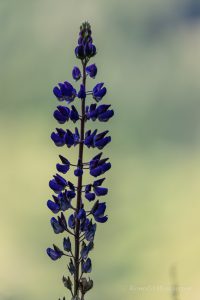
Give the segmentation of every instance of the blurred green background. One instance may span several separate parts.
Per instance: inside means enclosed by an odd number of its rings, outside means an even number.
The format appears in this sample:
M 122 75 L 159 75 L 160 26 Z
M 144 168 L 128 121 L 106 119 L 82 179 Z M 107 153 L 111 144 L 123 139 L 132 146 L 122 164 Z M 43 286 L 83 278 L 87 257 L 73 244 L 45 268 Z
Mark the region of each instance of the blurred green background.
M 115 119 L 101 127 L 110 127 L 113 139 L 112 144 L 105 151 L 111 158 L 113 168 L 107 176 L 107 182 L 110 192 L 106 199 L 108 207 L 109 222 L 98 227 L 94 252 L 92 253 L 93 269 L 91 276 L 94 280 L 95 286 L 86 299 L 133 300 L 170 300 L 170 267 L 175 264 L 177 269 L 177 282 L 182 286 L 181 299 L 200 300 L 199 280 L 200 276 L 200 184 L 200 23 L 200 2 L 193 0 L 54 0 L 0 0 L 0 34 L 1 38 L 0 57 L 0 83 L 1 95 L 0 108 L 1 138 L 0 157 L 1 175 L 0 244 L 0 300 L 47 299 L 54 300 L 67 294 L 60 280 L 63 274 L 68 274 L 64 259 L 54 263 L 45 255 L 45 249 L 56 241 L 61 245 L 61 237 L 55 237 L 49 225 L 51 214 L 46 207 L 46 201 L 52 195 L 47 183 L 54 173 L 59 150 L 54 146 L 49 137 L 57 124 L 51 115 L 58 103 L 52 95 L 52 87 L 60 81 L 71 80 L 71 69 L 78 63 L 73 54 L 80 23 L 85 20 L 90 20 L 98 53 L 94 60 L 98 67 L 98 77 L 89 84 L 104 81 L 109 90 L 104 102 L 112 103 L 115 110 Z M 65 155 L 74 161 L 76 153 L 66 148 Z

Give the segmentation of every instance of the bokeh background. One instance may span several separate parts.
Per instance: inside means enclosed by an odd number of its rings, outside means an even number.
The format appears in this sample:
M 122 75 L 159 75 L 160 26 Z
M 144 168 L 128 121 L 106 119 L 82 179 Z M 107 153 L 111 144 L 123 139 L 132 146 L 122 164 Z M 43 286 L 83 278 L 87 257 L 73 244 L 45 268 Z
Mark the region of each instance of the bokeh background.
M 56 238 L 49 225 L 51 214 L 46 207 L 46 200 L 52 196 L 47 183 L 54 173 L 58 152 L 49 137 L 57 123 L 51 116 L 57 104 L 52 94 L 52 87 L 60 81 L 70 79 L 72 67 L 78 64 L 73 54 L 80 23 L 85 20 L 89 20 L 93 28 L 94 39 L 99 53 L 94 60 L 98 67 L 98 76 L 90 85 L 100 81 L 105 82 L 109 92 L 103 101 L 111 102 L 115 110 L 115 118 L 103 128 L 110 126 L 113 142 L 105 151 L 111 158 L 113 167 L 107 178 L 107 186 L 111 187 L 107 198 L 109 223 L 98 227 L 94 252 L 92 253 L 93 269 L 91 276 L 94 280 L 95 286 L 86 299 L 133 300 L 172 300 L 170 288 L 172 281 L 170 270 L 175 265 L 177 282 L 181 287 L 180 300 L 200 300 L 199 278 L 200 274 L 200 106 L 200 0 L 58 0 L 0 0 L 0 34 L 1 38 L 0 57 L 0 134 L 1 138 L 0 155 L 0 200 L 0 300 L 39 300 L 43 299 L 54 300 L 67 294 L 60 279 L 68 271 L 64 260 L 53 262 L 46 256 L 45 249 L 56 241 L 61 245 L 61 238 Z M 65 155 L 73 160 L 77 154 L 66 149 Z

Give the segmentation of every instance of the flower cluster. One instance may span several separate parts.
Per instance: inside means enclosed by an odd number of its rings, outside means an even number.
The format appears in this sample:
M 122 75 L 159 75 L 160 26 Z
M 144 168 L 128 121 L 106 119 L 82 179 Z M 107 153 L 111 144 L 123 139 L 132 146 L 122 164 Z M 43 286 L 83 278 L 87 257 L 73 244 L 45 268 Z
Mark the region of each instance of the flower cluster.
M 86 81 L 87 77 L 94 79 L 97 74 L 97 68 L 95 64 L 88 64 L 91 58 L 95 56 L 96 52 L 96 48 L 93 42 L 91 28 L 88 22 L 84 22 L 81 27 L 78 40 L 78 44 L 75 49 L 75 55 L 81 61 L 82 67 L 82 72 L 76 65 L 72 71 L 72 77 L 77 82 L 81 80 L 79 88 L 75 89 L 73 85 L 67 81 L 58 84 L 53 90 L 53 92 L 57 99 L 63 105 L 58 105 L 53 114 L 56 121 L 60 124 L 64 124 L 69 121 L 80 125 L 73 131 L 57 127 L 51 135 L 51 139 L 57 147 L 65 147 L 69 148 L 77 146 L 79 149 L 79 153 L 77 163 L 73 163 L 67 158 L 59 154 L 59 161 L 56 165 L 57 172 L 49 182 L 49 186 L 53 192 L 52 199 L 47 201 L 47 206 L 55 216 L 51 218 L 50 223 L 55 234 L 64 233 L 62 249 L 61 249 L 53 243 L 53 247 L 47 249 L 47 253 L 50 258 L 55 261 L 66 255 L 69 258 L 68 269 L 73 279 L 73 283 L 70 277 L 63 276 L 63 282 L 65 287 L 70 290 L 73 300 L 84 299 L 84 295 L 93 287 L 93 281 L 89 278 L 84 277 L 84 274 L 91 272 L 92 268 L 91 258 L 89 256 L 94 246 L 94 239 L 96 231 L 97 223 L 105 223 L 108 218 L 106 214 L 106 203 L 99 200 L 100 197 L 104 196 L 108 193 L 108 189 L 102 186 L 105 180 L 105 177 L 96 178 L 103 175 L 112 167 L 109 158 L 104 158 L 102 152 L 98 153 L 87 162 L 83 162 L 83 157 L 84 147 L 102 150 L 111 140 L 108 130 L 101 132 L 97 130 L 85 130 L 86 123 L 92 121 L 107 122 L 114 114 L 110 104 L 98 104 L 108 92 L 103 83 L 97 83 L 91 91 L 87 91 L 86 86 Z M 75 177 L 77 177 L 77 185 L 63 177 L 72 169 Z M 87 184 L 83 186 L 83 176 L 85 172 L 89 173 L 93 179 Z M 71 103 L 76 101 L 77 108 Z

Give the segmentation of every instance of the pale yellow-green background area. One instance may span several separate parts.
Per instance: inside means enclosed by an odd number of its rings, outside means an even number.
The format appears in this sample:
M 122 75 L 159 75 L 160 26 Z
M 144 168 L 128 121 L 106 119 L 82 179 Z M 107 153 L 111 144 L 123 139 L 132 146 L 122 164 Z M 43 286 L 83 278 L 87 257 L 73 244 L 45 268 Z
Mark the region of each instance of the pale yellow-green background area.
M 76 151 L 55 148 L 49 137 L 57 124 L 51 115 L 57 104 L 51 90 L 58 81 L 71 80 L 71 68 L 79 63 L 73 54 L 80 23 L 87 19 L 92 24 L 94 40 L 99 54 L 92 60 L 98 65 L 98 76 L 89 85 L 104 81 L 109 91 L 102 103 L 112 103 L 115 110 L 115 118 L 110 122 L 100 126 L 105 129 L 109 128 L 114 142 L 104 151 L 111 159 L 113 167 L 107 176 L 106 186 L 110 188 L 110 194 L 105 198 L 108 207 L 109 223 L 98 226 L 94 250 L 92 254 L 93 268 L 91 276 L 96 284 L 86 299 L 91 300 L 172 300 L 170 293 L 170 267 L 176 265 L 178 283 L 182 287 L 180 300 L 200 300 L 200 91 L 200 14 L 199 1 L 191 0 L 57 0 L 0 0 L 0 89 L 1 93 L 0 110 L 0 135 L 1 139 L 0 154 L 0 200 L 0 300 L 55 300 L 68 294 L 61 282 L 62 275 L 68 273 L 65 259 L 53 262 L 46 256 L 45 249 L 55 241 L 61 246 L 61 236 L 56 237 L 48 223 L 52 215 L 46 207 L 46 202 L 52 195 L 47 183 L 55 171 L 55 165 L 60 152 L 75 162 Z M 194 15 L 189 14 L 194 7 Z

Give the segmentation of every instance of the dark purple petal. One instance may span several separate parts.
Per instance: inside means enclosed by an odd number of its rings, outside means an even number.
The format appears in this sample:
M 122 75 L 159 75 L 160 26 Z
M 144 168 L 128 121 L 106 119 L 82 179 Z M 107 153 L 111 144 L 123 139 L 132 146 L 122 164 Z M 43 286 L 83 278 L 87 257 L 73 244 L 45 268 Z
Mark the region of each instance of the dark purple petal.
M 87 193 L 91 191 L 91 186 L 93 185 L 90 184 L 88 185 L 86 185 L 85 190 L 86 194 Z
M 78 98 L 83 99 L 86 97 L 85 87 L 82 83 L 80 86 L 80 89 L 78 93 Z
M 95 199 L 95 193 L 87 192 L 89 193 L 85 193 L 85 198 L 89 201 L 94 201 Z
M 95 147 L 96 147 L 100 150 L 104 148 L 111 140 L 111 137 L 109 136 L 107 137 L 106 137 L 97 141 L 94 143 Z
M 65 144 L 64 137 L 62 137 L 58 134 L 54 132 L 51 134 L 51 138 L 56 146 L 60 147 L 64 145 Z
M 79 68 L 75 66 L 72 71 L 72 75 L 73 79 L 77 81 L 78 80 L 81 78 L 81 72 Z
M 73 86 L 70 82 L 66 81 L 65 81 L 63 85 L 62 83 L 61 92 L 63 88 L 63 94 L 67 96 L 71 96 L 72 91 L 74 90 Z
M 71 199 L 68 198 L 66 194 L 66 190 L 64 193 L 60 193 L 58 196 L 60 203 L 61 210 L 64 211 L 68 210 L 71 206 Z
M 107 122 L 112 116 L 113 118 L 114 112 L 113 110 L 109 110 L 103 113 L 98 116 L 98 120 L 101 122 Z
M 75 133 L 73 134 L 74 140 L 74 146 L 76 146 L 80 141 L 80 136 L 77 126 L 75 129 Z
M 54 233 L 58 234 L 63 232 L 64 230 L 64 229 L 54 217 L 52 218 L 51 219 L 51 225 L 54 231 Z
M 78 168 L 74 170 L 74 175 L 78 177 L 82 176 L 83 174 L 83 170 L 80 168 Z
M 108 217 L 106 216 L 102 216 L 104 217 L 93 217 L 96 219 L 94 220 L 100 223 L 105 223 L 108 219 Z
M 49 181 L 49 186 L 54 192 L 58 194 L 59 193 L 63 190 L 63 186 L 58 184 L 55 180 L 56 179 L 53 179 Z
M 94 139 L 95 142 L 105 137 L 106 135 L 109 131 L 107 130 L 105 131 L 104 131 L 96 135 Z
M 60 124 L 64 124 L 67 120 L 68 122 L 69 117 L 70 109 L 64 106 L 57 106 L 57 110 L 54 111 L 54 117 Z
M 94 205 L 91 211 L 91 215 L 92 213 L 95 219 L 95 221 L 102 223 L 106 222 L 108 218 L 109 217 L 105 216 L 104 215 L 106 208 L 106 204 L 105 202 L 101 203 L 100 204 L 98 200 Z
M 90 57 L 91 56 L 92 57 L 96 55 L 96 46 L 93 44 L 90 45 L 91 51 Z
M 58 123 L 63 124 L 67 121 L 67 117 L 62 115 L 62 114 L 59 110 L 55 110 L 53 115 L 54 117 L 58 122 Z
M 82 262 L 82 272 L 85 273 L 90 273 L 92 269 L 92 265 L 91 260 L 89 257 L 87 260 Z
M 108 193 L 108 189 L 103 187 L 96 187 L 95 186 L 94 191 L 97 196 L 103 196 L 107 194 Z
M 101 157 L 103 153 L 104 152 L 100 152 L 100 153 L 93 157 L 92 160 L 99 160 Z
M 84 143 L 88 148 L 93 147 L 94 143 L 94 139 L 97 132 L 97 129 L 92 132 L 94 133 L 88 134 L 87 135 L 87 131 L 85 135 L 85 139 Z
M 89 252 L 87 247 L 85 243 L 81 250 L 81 254 L 80 252 L 81 256 L 81 258 L 84 259 L 86 259 L 88 255 L 88 251 Z
M 48 256 L 53 260 L 55 261 L 56 260 L 60 258 L 62 258 L 60 257 L 64 254 L 60 251 L 56 251 L 50 248 L 47 248 L 46 253 L 47 251 Z
M 93 64 L 86 67 L 86 72 L 91 78 L 95 78 L 95 77 L 97 73 L 97 68 L 95 64 Z
M 101 186 L 105 179 L 106 178 L 103 178 L 99 179 L 93 182 L 93 185 L 94 187 Z
M 98 115 L 103 113 L 106 112 L 111 105 L 103 104 L 101 105 L 99 105 L 96 109 Z
M 68 180 L 68 185 L 70 190 L 75 191 L 75 187 L 74 184 L 69 181 Z
M 93 57 L 96 53 L 96 49 L 95 45 L 94 45 L 90 42 L 88 43 L 86 43 L 84 48 L 85 56 L 89 57 Z
M 94 176 L 95 177 L 96 177 L 102 174 L 103 173 L 102 170 L 101 166 L 98 167 L 90 170 L 90 175 Z
M 95 160 L 91 160 L 89 164 L 89 166 L 90 170 L 95 168 L 98 167 L 99 163 L 99 160 L 97 159 Z
M 87 114 L 88 119 L 92 119 L 90 120 L 95 121 L 98 116 L 96 108 L 96 104 L 91 104 L 90 107 L 90 109 Z
M 63 240 L 63 247 L 65 251 L 70 252 L 71 250 L 71 242 L 69 238 L 69 237 L 65 238 Z
M 103 174 L 111 168 L 111 163 L 106 163 L 102 165 L 101 166 L 102 170 L 102 174 Z
M 67 186 L 67 182 L 63 177 L 58 174 L 54 175 L 56 176 L 53 176 L 55 180 L 58 184 L 63 186 L 64 187 L 65 187 Z
M 59 155 L 59 157 L 62 163 L 70 166 L 70 164 L 69 160 L 64 157 L 61 155 Z
M 83 59 L 85 57 L 84 46 L 82 45 L 78 45 L 75 49 L 75 54 L 78 59 Z
M 97 200 L 97 203 L 96 203 L 94 208 L 91 210 L 91 212 L 95 217 L 102 216 L 105 212 L 106 208 L 106 204 L 105 202 L 99 203 Z
M 54 87 L 53 91 L 54 95 L 58 98 L 62 98 L 62 94 L 59 88 L 57 87 L 58 86 Z
M 71 229 L 74 229 L 75 227 L 75 219 L 73 214 L 71 215 L 70 216 L 68 220 L 68 224 Z
M 104 97 L 107 92 L 107 90 L 104 86 L 103 88 L 95 92 L 93 90 L 93 98 L 98 102 Z
M 69 147 L 70 148 L 73 144 L 74 146 L 74 137 L 72 133 L 68 128 L 65 136 L 65 142 L 68 148 Z
M 70 190 L 66 192 L 68 198 L 73 199 L 76 195 L 75 191 L 71 190 Z
M 102 82 L 97 84 L 96 84 L 94 88 L 93 87 L 93 92 L 94 94 L 101 90 L 102 86 L 103 88 L 104 83 Z
M 77 217 L 79 220 L 87 218 L 86 217 L 86 213 L 84 209 L 82 209 L 84 208 L 80 209 L 77 215 Z
M 69 119 L 70 109 L 68 107 L 59 105 L 58 107 L 57 105 L 57 109 L 61 112 L 63 116 L 67 117 L 67 119 Z
M 47 203 L 48 208 L 54 213 L 56 214 L 57 213 L 60 211 L 60 206 L 56 203 L 50 200 L 48 200 Z
M 65 165 L 61 164 L 57 163 L 59 164 L 56 164 L 56 167 L 57 171 L 62 173 L 65 174 L 67 173 L 69 169 L 69 165 Z
M 75 270 L 76 270 L 72 260 L 70 257 L 70 262 L 68 266 L 68 270 L 70 271 L 71 275 L 75 274 Z
M 72 108 L 70 112 L 70 118 L 74 123 L 79 120 L 79 116 L 78 112 L 73 104 L 71 107 Z
M 60 218 L 59 216 L 58 218 L 59 224 L 64 228 L 62 229 L 67 230 L 67 223 L 64 215 L 62 211 L 61 214 Z
M 85 237 L 87 241 L 93 241 L 95 235 L 96 229 L 96 224 L 92 224 L 90 221 L 89 224 L 88 223 L 86 229 L 85 233 Z

